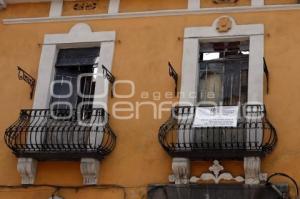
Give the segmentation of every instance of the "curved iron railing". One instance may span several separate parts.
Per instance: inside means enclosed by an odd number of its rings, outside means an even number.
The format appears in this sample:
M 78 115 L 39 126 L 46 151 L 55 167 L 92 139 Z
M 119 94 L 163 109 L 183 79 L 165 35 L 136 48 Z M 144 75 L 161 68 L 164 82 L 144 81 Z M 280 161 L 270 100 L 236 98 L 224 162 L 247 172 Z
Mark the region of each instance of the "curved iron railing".
M 242 110 L 243 116 L 240 116 L 237 123 L 237 127 L 213 127 L 199 128 L 193 127 L 193 123 L 195 116 L 196 107 L 192 106 L 179 106 L 172 108 L 172 114 L 168 121 L 161 126 L 159 132 L 159 140 L 161 145 L 170 156 L 175 157 L 185 157 L 197 160 L 216 159 L 240 159 L 251 156 L 264 156 L 268 153 L 271 152 L 277 142 L 277 136 L 276 131 L 272 124 L 267 119 L 265 108 L 263 105 L 246 105 Z
M 100 108 L 101 109 L 92 109 L 83 111 L 59 109 L 61 110 L 40 109 L 32 110 L 21 110 L 18 120 L 9 127 L 6 130 L 4 138 L 7 145 L 17 157 L 30 157 L 39 160 L 77 160 L 81 158 L 89 158 L 102 159 L 114 149 L 116 142 L 116 137 L 108 123 L 108 115 L 105 110 Z

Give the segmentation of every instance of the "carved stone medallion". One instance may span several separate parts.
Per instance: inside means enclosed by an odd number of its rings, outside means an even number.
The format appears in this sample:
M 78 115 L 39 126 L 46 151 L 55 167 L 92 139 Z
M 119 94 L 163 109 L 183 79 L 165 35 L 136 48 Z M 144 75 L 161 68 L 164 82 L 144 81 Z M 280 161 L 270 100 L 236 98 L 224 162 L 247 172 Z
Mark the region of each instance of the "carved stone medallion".
M 229 32 L 227 31 L 231 30 L 232 26 L 232 22 L 230 18 L 228 17 L 223 17 L 221 18 L 220 18 L 217 24 L 217 28 L 216 28 L 218 32 Z

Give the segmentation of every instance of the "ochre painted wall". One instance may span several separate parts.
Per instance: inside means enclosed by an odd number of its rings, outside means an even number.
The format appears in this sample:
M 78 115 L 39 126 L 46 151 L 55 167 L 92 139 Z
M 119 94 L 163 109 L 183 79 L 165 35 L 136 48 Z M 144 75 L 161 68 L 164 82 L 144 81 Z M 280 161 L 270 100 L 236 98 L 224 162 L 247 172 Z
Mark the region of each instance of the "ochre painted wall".
M 251 4 L 251 0 L 240 0 L 235 3 L 219 3 L 217 4 L 212 1 L 214 0 L 203 0 L 199 1 L 201 2 L 201 7 L 204 8 L 222 7 L 229 7 L 246 6 L 250 6 Z
M 279 142 L 273 153 L 269 155 L 263 160 L 262 167 L 263 171 L 270 173 L 277 172 L 286 172 L 300 182 L 300 172 L 297 167 L 300 156 L 299 134 L 300 130 L 299 77 L 300 70 L 299 65 L 300 61 L 298 44 L 300 40 L 299 27 L 300 11 L 289 11 L 242 13 L 229 14 L 240 24 L 265 24 L 265 56 L 268 64 L 270 75 L 270 94 L 264 96 L 269 118 L 277 129 Z M 164 93 L 174 90 L 173 82 L 168 75 L 167 62 L 170 60 L 181 77 L 182 46 L 183 28 L 195 26 L 211 26 L 212 22 L 222 14 L 210 14 L 208 15 L 196 15 L 123 19 L 111 19 L 84 21 L 95 31 L 116 31 L 119 42 L 116 43 L 112 71 L 117 79 L 127 79 L 135 82 L 136 89 L 135 95 L 129 99 L 133 103 L 144 101 L 140 96 L 142 91 Z M 0 103 L 0 132 L 2 136 L 0 140 L 0 184 L 13 185 L 21 183 L 16 168 L 17 160 L 4 143 L 3 136 L 5 129 L 17 119 L 20 108 L 31 108 L 32 102 L 29 98 L 29 86 L 18 80 L 16 66 L 20 65 L 36 78 L 41 50 L 44 34 L 67 33 L 73 25 L 80 22 L 60 22 L 58 23 L 45 23 L 10 25 L 0 24 L 0 79 L 2 83 L 0 87 L 1 94 Z M 140 119 L 124 120 L 111 119 L 110 123 L 118 138 L 116 148 L 101 164 L 100 177 L 100 184 L 117 184 L 127 186 L 128 198 L 143 198 L 147 184 L 156 183 L 168 183 L 168 176 L 171 172 L 171 159 L 159 145 L 157 136 L 160 125 L 166 121 L 169 116 L 169 112 L 165 112 L 162 119 L 153 120 L 151 106 L 142 106 L 140 114 Z M 78 162 L 41 162 L 38 166 L 36 184 L 82 185 L 82 180 Z M 122 198 L 122 191 L 118 189 L 100 190 L 87 190 L 77 192 L 69 190 L 61 190 L 62 194 L 66 199 Z M 49 198 L 52 189 L 42 188 L 23 190 L 0 190 L 0 198 L 18 199 Z M 224 167 L 235 175 L 243 175 L 243 162 L 233 161 L 224 161 Z M 192 162 L 192 174 L 197 175 L 206 170 L 211 162 Z M 0 12 L 1 18 L 10 17 L 8 10 Z M 113 97 L 109 102 L 110 107 L 116 102 L 123 100 Z M 118 87 L 117 91 L 126 93 L 129 89 Z M 162 98 L 153 102 L 159 104 L 167 99 Z M 173 103 L 179 98 L 172 98 Z
M 264 3 L 265 1 L 265 5 L 269 5 L 284 4 L 295 4 L 299 1 L 297 0 L 265 0 Z
M 6 9 L 0 11 L 0 18 L 2 16 L 6 18 L 14 18 L 33 17 L 45 17 L 49 16 L 50 4 L 51 3 L 21 3 L 19 4 L 8 4 Z
M 152 1 L 146 0 L 125 0 L 121 1 L 120 2 L 120 12 L 129 12 L 148 11 L 158 10 L 179 9 L 186 9 L 187 7 L 187 1 L 185 0 L 150 0 Z

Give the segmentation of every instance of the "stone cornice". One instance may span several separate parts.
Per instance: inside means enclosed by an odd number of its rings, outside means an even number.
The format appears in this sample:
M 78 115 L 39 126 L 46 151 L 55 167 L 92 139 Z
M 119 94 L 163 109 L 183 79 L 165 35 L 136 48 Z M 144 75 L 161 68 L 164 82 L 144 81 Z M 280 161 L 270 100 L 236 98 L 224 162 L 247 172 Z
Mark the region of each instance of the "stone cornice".
M 76 21 L 81 21 L 103 19 L 114 19 L 131 18 L 148 17 L 171 16 L 195 15 L 208 14 L 228 14 L 233 13 L 256 12 L 262 12 L 279 11 L 300 10 L 300 4 L 287 4 L 285 5 L 267 5 L 259 7 L 245 6 L 237 7 L 215 8 L 204 8 L 196 10 L 181 9 L 175 10 L 163 10 L 155 11 L 135 12 L 108 14 L 85 15 L 75 16 L 70 16 L 48 17 L 27 18 L 7 19 L 3 19 L 3 24 L 23 24 L 38 23 L 53 22 Z

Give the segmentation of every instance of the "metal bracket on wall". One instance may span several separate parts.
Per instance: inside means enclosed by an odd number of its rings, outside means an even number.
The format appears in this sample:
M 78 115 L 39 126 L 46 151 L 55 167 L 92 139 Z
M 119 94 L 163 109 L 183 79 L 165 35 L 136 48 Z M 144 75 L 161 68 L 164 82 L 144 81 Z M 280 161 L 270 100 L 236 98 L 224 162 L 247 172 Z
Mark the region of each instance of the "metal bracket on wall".
M 28 84 L 29 84 L 31 88 L 30 99 L 34 98 L 33 97 L 34 90 L 35 88 L 36 80 L 30 75 L 20 67 L 18 66 L 17 65 L 18 75 L 19 80 L 23 80 Z
M 111 72 L 103 65 L 102 66 L 103 72 L 104 78 L 105 78 L 110 82 L 113 88 L 113 86 L 114 82 L 115 82 L 115 78 Z M 113 91 L 112 89 L 113 89 L 112 87 L 111 89 L 111 96 L 113 99 Z
M 177 96 L 177 91 L 178 79 L 178 75 L 174 68 L 170 62 L 168 62 L 169 70 L 169 76 L 173 78 L 175 83 L 175 96 Z
M 264 64 L 264 72 L 266 77 L 267 85 L 267 94 L 269 94 L 269 73 L 265 58 L 263 58 Z

